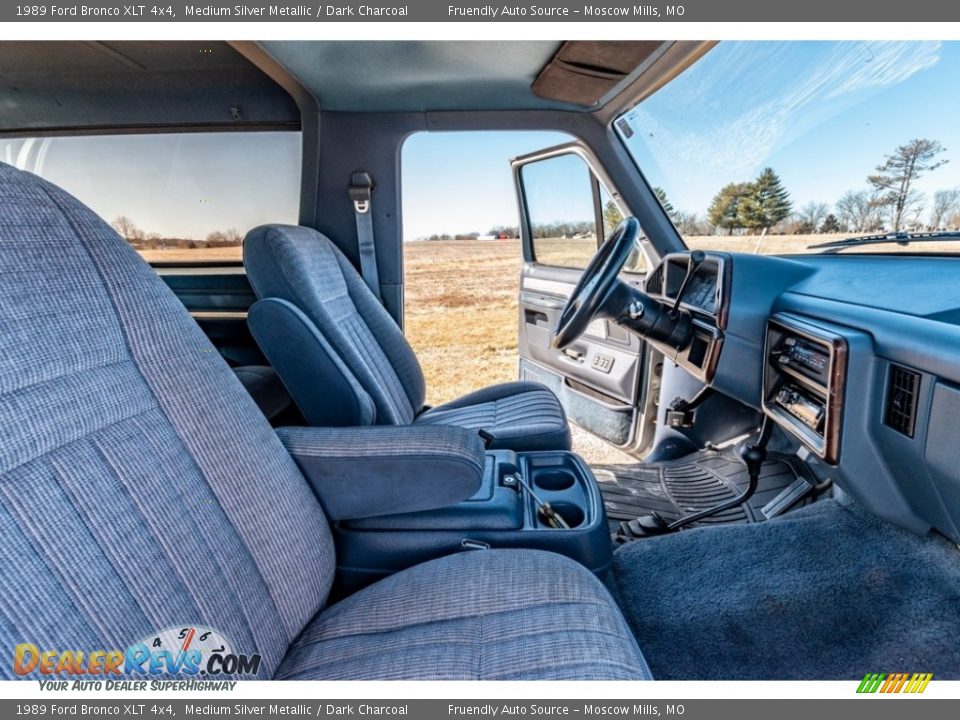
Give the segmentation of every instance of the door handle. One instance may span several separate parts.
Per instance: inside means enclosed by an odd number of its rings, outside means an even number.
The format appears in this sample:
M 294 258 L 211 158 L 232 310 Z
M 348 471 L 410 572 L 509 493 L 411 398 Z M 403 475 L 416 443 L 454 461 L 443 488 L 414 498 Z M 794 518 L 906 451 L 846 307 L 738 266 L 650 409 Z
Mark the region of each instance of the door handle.
M 547 326 L 549 323 L 549 319 L 546 313 L 530 309 L 524 309 L 524 319 L 527 324 Z
M 582 351 L 570 348 L 567 348 L 562 351 L 565 356 L 578 363 L 584 363 L 584 354 Z

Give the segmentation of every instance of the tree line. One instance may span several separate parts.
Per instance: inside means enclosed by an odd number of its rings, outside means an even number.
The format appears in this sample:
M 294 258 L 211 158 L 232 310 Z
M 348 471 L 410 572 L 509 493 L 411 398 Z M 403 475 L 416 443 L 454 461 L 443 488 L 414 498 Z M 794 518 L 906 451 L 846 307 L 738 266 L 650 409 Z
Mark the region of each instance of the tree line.
M 939 230 L 960 228 L 960 187 L 934 192 L 928 212 L 926 197 L 916 187 L 917 179 L 949 162 L 942 155 L 946 150 L 939 141 L 920 138 L 897 147 L 866 179 L 866 188 L 848 191 L 833 203 L 811 202 L 795 210 L 790 195 L 773 168 L 765 168 L 753 181 L 728 183 L 712 199 L 704 217 L 674 209 L 661 188 L 653 189 L 682 235 L 703 235 L 745 233 L 801 234 L 854 232 L 861 233 L 909 230 Z
M 168 237 L 154 232 L 146 232 L 127 216 L 118 216 L 111 224 L 118 234 L 137 250 L 172 249 L 185 249 L 240 246 L 243 241 L 243 235 L 235 228 L 230 228 L 224 231 L 214 231 L 206 235 L 204 239 Z

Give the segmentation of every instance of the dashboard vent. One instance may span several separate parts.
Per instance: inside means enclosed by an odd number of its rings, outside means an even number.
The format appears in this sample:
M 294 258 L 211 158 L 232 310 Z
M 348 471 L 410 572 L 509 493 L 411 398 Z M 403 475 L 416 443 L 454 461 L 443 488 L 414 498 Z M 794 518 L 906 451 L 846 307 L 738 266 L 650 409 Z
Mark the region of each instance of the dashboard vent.
M 920 374 L 901 366 L 891 364 L 888 371 L 888 377 L 885 416 L 885 424 L 909 438 L 914 438 L 920 379 Z
M 663 266 L 661 265 L 650 274 L 645 284 L 645 290 L 647 293 L 662 294 L 663 288 Z

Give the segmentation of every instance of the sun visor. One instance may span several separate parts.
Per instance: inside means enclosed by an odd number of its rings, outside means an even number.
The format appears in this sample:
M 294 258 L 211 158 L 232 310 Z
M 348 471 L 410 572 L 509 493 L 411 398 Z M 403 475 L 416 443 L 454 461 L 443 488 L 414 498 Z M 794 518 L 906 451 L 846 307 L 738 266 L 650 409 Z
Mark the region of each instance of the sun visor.
M 566 41 L 532 84 L 532 90 L 536 95 L 545 99 L 567 102 L 589 107 L 597 104 L 599 100 L 621 82 L 664 44 L 660 41 Z

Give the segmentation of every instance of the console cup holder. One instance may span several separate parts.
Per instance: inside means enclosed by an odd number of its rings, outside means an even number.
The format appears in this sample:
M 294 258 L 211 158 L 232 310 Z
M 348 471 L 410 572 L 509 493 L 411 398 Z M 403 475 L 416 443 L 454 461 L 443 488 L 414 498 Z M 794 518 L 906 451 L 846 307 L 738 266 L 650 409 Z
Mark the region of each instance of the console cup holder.
M 534 485 L 538 488 L 547 491 L 560 491 L 568 489 L 574 486 L 576 480 L 573 474 L 566 470 L 550 470 L 538 472 L 534 474 Z
M 576 528 L 583 524 L 586 518 L 583 508 L 575 504 L 567 502 L 551 502 L 550 505 L 554 511 L 558 515 L 566 522 L 570 529 Z M 542 513 L 538 512 L 538 522 L 545 527 L 549 527 Z

